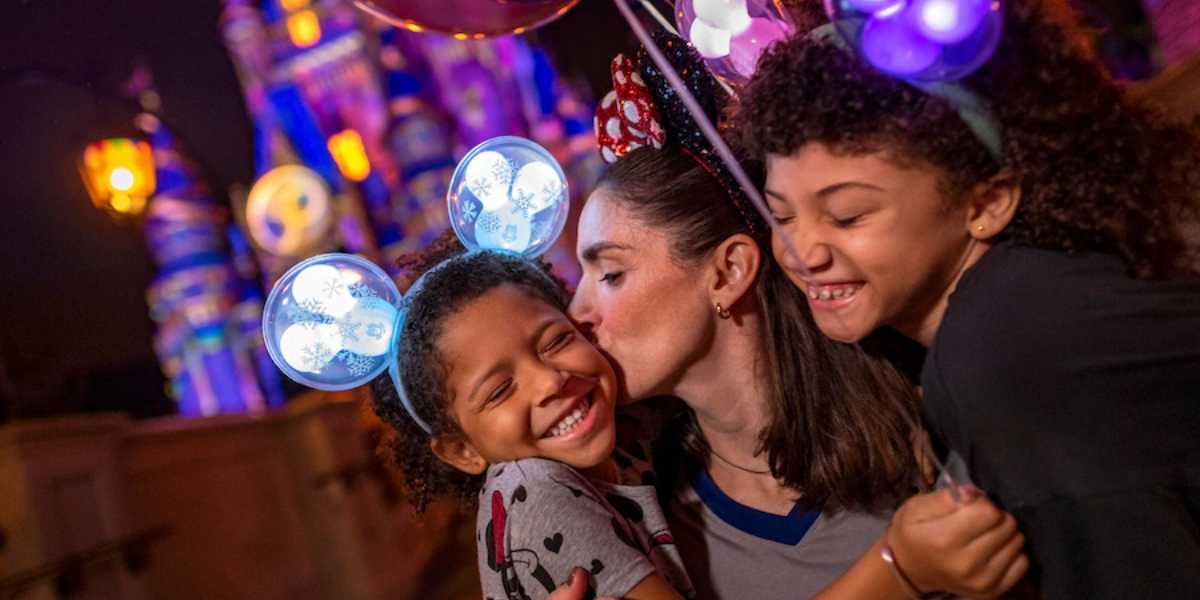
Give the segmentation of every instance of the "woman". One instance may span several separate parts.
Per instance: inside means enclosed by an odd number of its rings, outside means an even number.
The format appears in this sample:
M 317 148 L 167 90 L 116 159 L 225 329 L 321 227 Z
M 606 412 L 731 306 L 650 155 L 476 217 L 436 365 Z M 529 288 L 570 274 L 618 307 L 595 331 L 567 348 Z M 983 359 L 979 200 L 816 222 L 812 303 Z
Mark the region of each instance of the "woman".
M 764 56 L 739 112 L 745 140 L 766 161 L 768 202 L 799 255 L 793 255 L 776 239 L 775 255 L 807 298 L 818 327 L 833 339 L 855 342 L 883 328 L 893 328 L 930 349 L 922 373 L 924 413 L 936 443 L 965 457 L 974 481 L 1017 516 L 1030 542 L 1034 570 L 1046 598 L 1200 597 L 1200 351 L 1200 286 L 1194 268 L 1195 248 L 1181 233 L 1186 220 L 1195 219 L 1200 157 L 1194 130 L 1165 123 L 1132 102 L 1043 15 L 1037 0 L 1006 1 L 1005 37 L 990 64 L 960 83 L 989 104 L 993 118 L 985 125 L 1004 141 L 996 151 L 959 115 L 964 108 L 881 74 L 838 45 L 815 37 L 789 40 Z
M 917 432 L 913 388 L 887 365 L 852 346 L 828 341 L 814 328 L 803 297 L 768 256 L 766 228 L 707 147 L 675 95 L 643 52 L 638 70 L 622 56 L 613 62 L 615 90 L 598 107 L 598 140 L 606 159 L 624 154 L 604 175 L 582 211 L 576 247 L 584 272 L 571 307 L 571 314 L 617 364 L 628 397 L 635 401 L 663 395 L 683 398 L 688 410 L 660 436 L 653 452 L 662 502 L 672 520 L 671 529 L 700 598 L 906 598 L 936 589 L 989 598 L 1011 587 L 1024 573 L 1023 541 L 1011 518 L 969 491 L 959 506 L 948 491 L 910 498 L 892 517 L 890 509 L 912 493 L 918 472 L 911 447 Z M 715 87 L 694 53 L 678 39 L 663 37 L 657 41 L 711 114 L 716 110 Z
M 823 340 L 812 324 L 802 297 L 766 254 L 762 223 L 748 221 L 713 177 L 690 156 L 670 147 L 661 150 L 639 149 L 620 159 L 605 175 L 583 209 L 577 246 L 584 273 L 570 312 L 617 364 L 632 400 L 668 395 L 684 399 L 690 409 L 676 448 L 685 448 L 682 464 L 659 460 L 659 477 L 675 481 L 664 501 L 676 541 L 697 591 L 702 598 L 906 598 L 906 591 L 881 558 L 881 545 L 887 537 L 903 573 L 919 591 L 945 590 L 986 598 L 1008 589 L 1023 573 L 1021 539 L 983 497 L 958 508 L 946 493 L 914 500 L 887 525 L 891 507 L 908 494 L 917 472 L 911 449 L 913 408 L 910 387 L 895 373 L 852 346 Z

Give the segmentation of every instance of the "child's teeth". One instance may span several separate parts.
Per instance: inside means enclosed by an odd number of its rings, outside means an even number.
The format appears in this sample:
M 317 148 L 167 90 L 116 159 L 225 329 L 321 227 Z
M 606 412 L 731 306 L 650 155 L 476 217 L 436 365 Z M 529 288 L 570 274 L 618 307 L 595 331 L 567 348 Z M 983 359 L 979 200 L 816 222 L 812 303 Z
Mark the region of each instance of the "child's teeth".
M 857 292 L 861 285 L 853 285 L 844 287 L 830 288 L 810 288 L 808 291 L 809 298 L 813 300 L 834 300 L 851 297 Z
M 586 398 L 582 401 L 580 406 L 566 416 L 550 430 L 550 437 L 557 437 L 570 432 L 583 418 L 590 406 L 590 399 Z

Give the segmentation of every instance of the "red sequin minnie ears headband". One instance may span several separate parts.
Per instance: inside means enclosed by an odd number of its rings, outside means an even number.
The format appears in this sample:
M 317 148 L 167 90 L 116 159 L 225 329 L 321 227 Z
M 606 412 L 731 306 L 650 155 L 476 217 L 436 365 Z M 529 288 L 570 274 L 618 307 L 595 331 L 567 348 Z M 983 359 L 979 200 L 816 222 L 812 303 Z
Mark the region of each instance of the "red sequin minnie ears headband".
M 647 145 L 658 149 L 669 143 L 677 146 L 696 161 L 721 184 L 751 233 L 758 234 L 766 229 L 754 211 L 750 201 L 702 133 L 679 96 L 648 55 L 645 48 L 639 48 L 636 63 L 622 54 L 613 59 L 611 69 L 615 89 L 604 97 L 597 108 L 594 124 L 598 147 L 605 160 L 611 164 L 630 151 Z M 688 88 L 701 104 L 707 114 L 715 122 L 722 93 L 700 56 L 680 38 L 660 31 L 655 34 L 654 41 L 683 78 Z
M 594 123 L 598 146 L 605 161 L 611 163 L 632 150 L 649 145 L 659 150 L 666 141 L 666 133 L 662 127 L 662 122 L 649 89 L 631 60 L 620 53 L 612 61 L 611 70 L 614 87 L 602 100 L 597 108 Z

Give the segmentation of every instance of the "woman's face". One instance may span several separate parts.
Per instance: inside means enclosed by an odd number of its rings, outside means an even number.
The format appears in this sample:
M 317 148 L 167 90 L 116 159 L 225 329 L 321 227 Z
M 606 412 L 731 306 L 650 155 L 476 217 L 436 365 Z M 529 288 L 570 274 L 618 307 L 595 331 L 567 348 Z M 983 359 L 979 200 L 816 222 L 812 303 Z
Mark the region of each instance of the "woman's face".
M 609 456 L 615 443 L 614 411 L 617 392 L 616 375 L 606 358 L 580 334 L 564 313 L 529 291 L 515 285 L 502 285 L 484 294 L 447 318 L 437 348 L 445 363 L 453 416 L 477 453 L 490 464 L 528 457 L 543 457 L 583 469 L 597 465 Z
M 640 400 L 651 396 L 670 394 L 702 351 L 712 334 L 711 313 L 701 267 L 682 265 L 671 257 L 669 233 L 644 225 L 607 190 L 602 188 L 594 192 L 582 210 L 577 237 L 577 254 L 582 266 L 582 277 L 570 307 L 570 315 L 617 364 L 629 400 Z
M 968 231 L 967 203 L 947 203 L 939 189 L 939 174 L 932 168 L 902 167 L 878 154 L 836 156 L 821 144 L 808 144 L 792 156 L 768 156 L 766 194 L 768 205 L 783 227 L 773 238 L 773 253 L 794 284 L 805 292 L 817 325 L 827 336 L 841 341 L 856 342 L 882 326 L 890 326 L 921 342 L 936 328 L 941 315 L 939 308 L 961 272 L 974 245 Z M 780 236 L 788 237 L 799 254 L 799 261 L 787 251 Z

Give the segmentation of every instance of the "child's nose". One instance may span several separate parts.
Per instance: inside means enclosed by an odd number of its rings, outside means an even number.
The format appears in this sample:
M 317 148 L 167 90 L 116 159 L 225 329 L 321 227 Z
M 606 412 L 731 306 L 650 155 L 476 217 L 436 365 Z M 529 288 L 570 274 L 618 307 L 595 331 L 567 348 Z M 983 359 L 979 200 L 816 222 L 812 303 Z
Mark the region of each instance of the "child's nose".
M 539 405 L 543 406 L 567 396 L 566 392 L 571 378 L 569 374 L 551 365 L 543 364 L 538 377 L 539 395 Z

